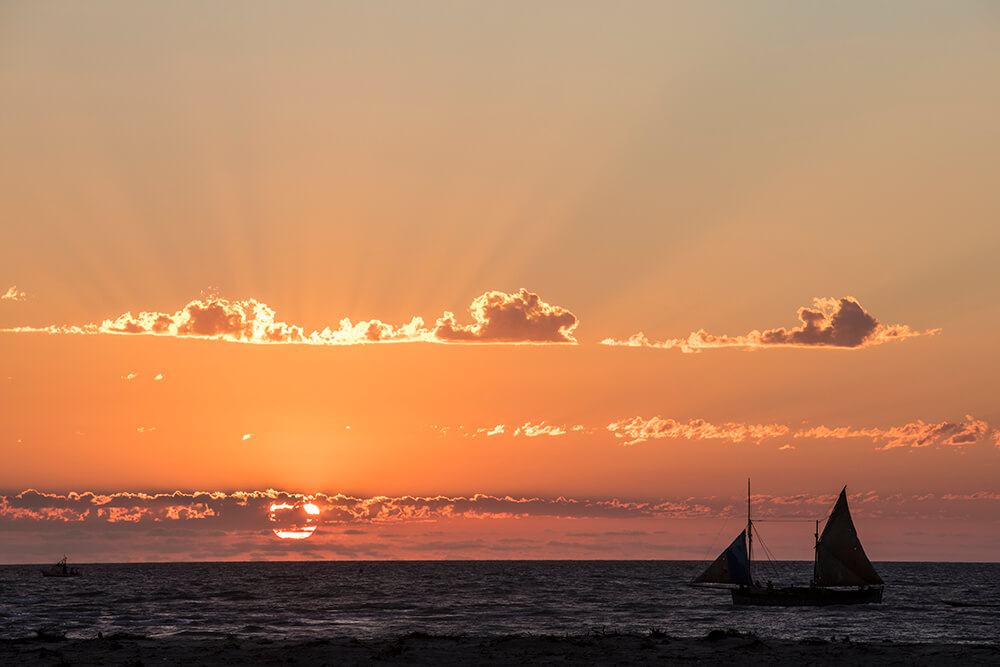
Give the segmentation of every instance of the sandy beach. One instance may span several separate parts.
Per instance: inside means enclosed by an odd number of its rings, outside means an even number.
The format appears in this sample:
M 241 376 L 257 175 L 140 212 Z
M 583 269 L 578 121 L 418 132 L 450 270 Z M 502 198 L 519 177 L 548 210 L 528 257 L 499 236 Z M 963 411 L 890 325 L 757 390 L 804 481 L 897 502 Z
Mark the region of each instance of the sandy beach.
M 894 665 L 994 665 L 1000 663 L 1000 644 L 957 645 L 947 644 L 860 643 L 844 638 L 815 638 L 798 641 L 768 639 L 732 631 L 716 630 L 701 638 L 676 638 L 654 631 L 644 635 L 603 633 L 569 636 L 542 636 L 520 635 L 500 637 L 433 636 L 417 633 L 382 639 L 322 638 L 300 641 L 280 641 L 234 637 L 211 639 L 185 637 L 145 638 L 126 634 L 90 639 L 60 639 L 54 636 L 0 641 L 0 664 L 67 665 L 223 665 L 244 664 L 267 665 L 515 665 L 532 664 L 649 665 L 669 663 L 720 664 L 749 659 L 776 667 L 807 664 Z

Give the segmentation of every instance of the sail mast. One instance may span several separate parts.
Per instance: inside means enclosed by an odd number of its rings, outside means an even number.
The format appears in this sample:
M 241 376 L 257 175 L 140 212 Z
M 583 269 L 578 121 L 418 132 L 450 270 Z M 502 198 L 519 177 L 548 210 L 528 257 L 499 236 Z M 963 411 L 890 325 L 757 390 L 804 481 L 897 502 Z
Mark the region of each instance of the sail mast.
M 814 546 L 814 572 L 811 584 L 813 586 L 817 585 L 819 574 L 818 568 L 819 566 L 818 562 L 819 550 L 819 519 L 815 519 L 815 530 L 814 537 L 815 541 Z
M 752 572 L 752 531 L 751 508 L 750 481 L 750 477 L 748 477 L 748 483 L 747 487 L 748 491 L 747 529 L 748 551 L 748 570 L 751 574 L 750 578 L 751 582 L 753 581 Z

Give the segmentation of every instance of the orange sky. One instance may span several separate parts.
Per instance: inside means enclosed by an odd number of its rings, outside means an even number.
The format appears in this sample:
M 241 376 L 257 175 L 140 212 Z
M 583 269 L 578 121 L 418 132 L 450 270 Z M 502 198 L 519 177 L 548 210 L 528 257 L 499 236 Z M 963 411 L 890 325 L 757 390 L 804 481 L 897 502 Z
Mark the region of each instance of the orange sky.
M 996 9 L 977 3 L 818 7 L 780 1 L 752 7 L 651 2 L 613 11 L 597 2 L 479 7 L 434 2 L 413 6 L 220 3 L 209 7 L 55 2 L 0 7 L 0 401 L 0 484 L 1 562 L 50 560 L 54 543 L 89 560 L 257 558 L 704 558 L 738 532 L 745 479 L 752 476 L 759 514 L 803 521 L 772 524 L 779 557 L 809 558 L 810 519 L 823 518 L 844 483 L 872 559 L 995 560 L 1000 509 L 1000 409 L 996 400 L 998 307 L 1000 100 Z M 276 499 L 317 503 L 316 533 L 301 541 L 275 538 L 267 507 Z M 381 497 L 394 509 L 382 515 L 350 509 Z

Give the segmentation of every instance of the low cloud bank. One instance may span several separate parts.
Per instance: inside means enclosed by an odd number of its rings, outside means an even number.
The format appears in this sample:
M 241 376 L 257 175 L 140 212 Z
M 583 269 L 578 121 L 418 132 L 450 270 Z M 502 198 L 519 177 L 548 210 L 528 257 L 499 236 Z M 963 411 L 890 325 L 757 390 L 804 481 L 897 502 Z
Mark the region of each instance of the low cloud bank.
M 388 526 L 404 523 L 452 520 L 525 519 L 625 519 L 648 518 L 674 519 L 741 516 L 745 511 L 745 496 L 663 499 L 645 502 L 604 499 L 517 497 L 480 494 L 469 496 L 378 496 L 362 498 L 336 494 L 302 494 L 275 490 L 226 492 L 178 491 L 171 493 L 116 492 L 50 493 L 29 489 L 15 495 L 0 496 L 0 526 L 39 524 L 92 526 L 112 524 L 123 526 L 201 525 L 224 531 L 271 532 L 275 507 L 306 507 L 318 526 L 328 525 L 362 534 L 365 526 Z M 994 491 L 911 495 L 851 489 L 851 502 L 860 514 L 904 516 L 946 503 L 971 503 L 996 508 L 1000 494 Z M 829 508 L 837 497 L 835 491 L 828 494 L 753 495 L 754 513 L 762 517 L 814 516 Z
M 352 524 L 389 523 L 404 521 L 430 521 L 455 518 L 470 519 L 543 517 L 550 518 L 606 518 L 704 516 L 710 508 L 686 500 L 656 503 L 582 499 L 497 496 L 482 494 L 452 497 L 444 496 L 423 497 L 415 496 L 358 498 L 340 494 L 332 495 L 322 493 L 307 495 L 274 490 L 226 492 L 181 492 L 154 494 L 134 492 L 98 493 L 93 492 L 58 494 L 29 489 L 16 495 L 0 496 L 0 523 L 11 521 L 43 521 L 97 523 L 152 523 L 188 520 L 211 520 L 235 529 L 266 528 L 273 507 L 287 505 L 292 507 L 308 503 L 316 507 L 326 523 Z

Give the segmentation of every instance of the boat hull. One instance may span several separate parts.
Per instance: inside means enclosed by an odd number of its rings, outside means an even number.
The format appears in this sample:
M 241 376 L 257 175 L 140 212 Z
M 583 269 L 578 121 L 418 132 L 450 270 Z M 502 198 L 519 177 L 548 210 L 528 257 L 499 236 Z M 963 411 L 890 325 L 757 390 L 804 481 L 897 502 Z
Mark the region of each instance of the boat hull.
M 838 589 L 815 587 L 796 587 L 768 588 L 755 586 L 732 589 L 732 601 L 736 605 L 775 606 L 819 606 L 882 603 L 883 590 L 882 586 L 853 589 Z

